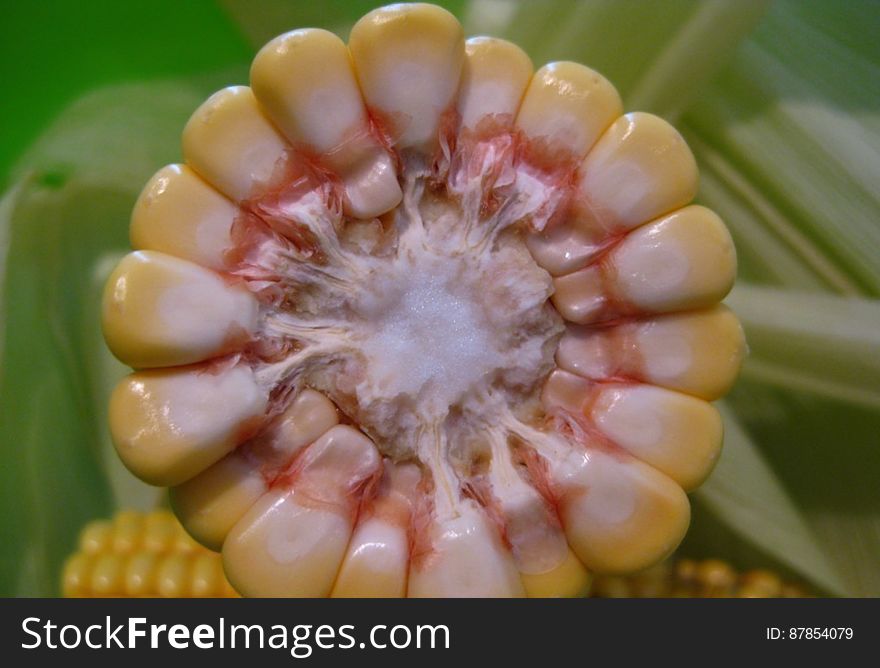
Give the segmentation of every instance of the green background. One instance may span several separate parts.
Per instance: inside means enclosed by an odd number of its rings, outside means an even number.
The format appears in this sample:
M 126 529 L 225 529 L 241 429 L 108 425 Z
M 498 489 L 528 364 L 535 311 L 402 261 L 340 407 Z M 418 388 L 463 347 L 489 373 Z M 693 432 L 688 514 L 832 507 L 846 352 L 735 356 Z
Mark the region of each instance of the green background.
M 5 183 L 13 162 L 63 108 L 83 93 L 101 85 L 207 72 L 247 62 L 253 51 L 242 33 L 220 6 L 211 0 L 154 0 L 150 2 L 132 1 L 88 0 L 77 2 L 54 0 L 43 2 L 12 2 L 5 0 L 0 31 L 0 76 L 4 90 L 2 105 L 3 130 L 0 137 L 0 183 Z

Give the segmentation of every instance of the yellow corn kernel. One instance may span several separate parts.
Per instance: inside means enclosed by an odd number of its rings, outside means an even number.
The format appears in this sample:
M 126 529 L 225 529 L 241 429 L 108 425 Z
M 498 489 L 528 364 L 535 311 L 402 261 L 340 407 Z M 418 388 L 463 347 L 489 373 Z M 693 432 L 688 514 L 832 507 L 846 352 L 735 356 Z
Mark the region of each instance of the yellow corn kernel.
M 125 553 L 132 552 L 139 544 L 143 528 L 143 515 L 134 511 L 122 511 L 113 518 L 111 541 L 112 547 L 112 552 L 119 553 Z M 106 550 L 101 553 L 106 553 Z
M 88 554 L 98 554 L 110 548 L 113 539 L 114 527 L 112 523 L 108 521 L 99 520 L 91 523 L 81 532 L 79 544 L 82 552 Z
M 375 475 L 382 464 L 375 447 L 368 438 L 349 426 L 337 425 L 328 431 L 310 447 L 301 460 L 297 487 L 290 491 L 280 488 L 267 492 L 235 524 L 223 544 L 223 564 L 230 579 L 243 594 L 255 596 L 327 597 L 331 591 L 351 536 L 355 511 L 351 494 Z
M 584 324 L 606 321 L 637 310 L 643 313 L 673 312 L 710 306 L 722 300 L 732 287 L 736 271 L 736 257 L 732 239 L 724 224 L 715 213 L 703 207 L 690 206 L 639 228 L 631 233 L 601 260 L 582 269 L 556 278 L 553 300 L 560 313 L 569 321 Z
M 737 318 L 722 304 L 711 308 L 642 318 L 597 328 L 570 325 L 557 350 L 557 364 L 567 371 L 592 380 L 602 380 L 621 376 L 693 395 L 711 401 L 725 394 L 732 386 L 746 352 L 744 333 Z
M 159 552 L 168 550 L 173 543 L 182 533 L 176 520 L 173 515 L 163 512 L 149 513 L 145 518 L 142 544 L 145 549 L 151 552 Z
M 599 450 L 576 454 L 550 472 L 561 488 L 560 515 L 571 549 L 588 570 L 605 573 L 625 573 L 641 570 L 668 556 L 676 547 L 686 531 L 690 517 L 690 507 L 685 493 L 675 482 L 652 467 L 633 458 L 615 457 Z
M 107 553 L 96 556 L 88 581 L 90 589 L 99 597 L 112 596 L 117 592 L 121 591 L 124 581 L 125 555 L 117 553 Z
M 158 554 L 151 552 L 139 552 L 132 555 L 127 561 L 125 572 L 124 590 L 127 595 L 135 597 L 142 596 L 147 596 L 156 591 L 155 577 L 157 569 Z
M 62 579 L 61 586 L 64 596 L 73 598 L 86 597 L 91 590 L 87 579 L 92 569 L 93 556 L 83 552 L 77 552 L 65 562 L 62 573 Z

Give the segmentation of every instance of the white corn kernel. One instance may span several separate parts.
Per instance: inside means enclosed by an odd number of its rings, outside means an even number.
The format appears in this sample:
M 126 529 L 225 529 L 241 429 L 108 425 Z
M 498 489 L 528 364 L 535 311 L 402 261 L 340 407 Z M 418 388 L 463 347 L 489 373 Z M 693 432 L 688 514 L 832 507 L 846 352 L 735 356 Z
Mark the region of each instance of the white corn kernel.
M 141 192 L 133 210 L 130 229 L 131 245 L 136 250 L 151 250 L 160 251 L 217 270 L 224 269 L 226 265 L 225 253 L 232 247 L 231 229 L 238 210 L 232 202 L 214 189 L 186 165 L 173 164 L 163 168 L 156 173 Z
M 104 335 L 109 347 L 120 360 L 136 368 L 175 366 L 199 362 L 241 350 L 256 330 L 258 311 L 257 301 L 245 287 L 231 285 L 211 270 L 157 251 L 136 251 L 123 258 L 110 277 L 105 287 L 102 310 Z
M 569 153 L 573 159 L 580 160 L 591 148 L 599 136 L 622 112 L 622 104 L 616 89 L 600 74 L 580 64 L 569 62 L 559 62 L 546 65 L 535 73 L 527 89 L 515 122 L 530 138 L 546 140 L 551 146 L 557 146 Z
M 151 484 L 169 486 L 177 485 L 200 472 L 221 458 L 255 431 L 266 407 L 267 397 L 257 385 L 251 370 L 246 367 L 238 366 L 219 370 L 186 367 L 178 369 L 137 372 L 123 379 L 114 390 L 110 402 L 109 417 L 111 433 L 120 458 L 133 473 Z
M 258 436 L 201 473 L 170 490 L 172 504 L 181 523 L 198 541 L 212 549 L 219 550 L 228 533 L 245 512 L 268 490 L 268 486 L 277 475 L 289 466 L 299 451 L 315 441 L 339 421 L 335 408 L 327 398 L 312 390 L 304 390 L 291 404 L 273 425 Z M 264 466 L 255 467 L 254 462 L 259 457 Z
M 286 156 L 289 146 L 265 117 L 250 88 L 243 86 L 232 86 L 217 92 L 193 113 L 184 130 L 182 140 L 183 151 L 187 164 L 222 193 L 236 201 L 244 201 L 269 185 L 276 170 Z
M 746 350 L 742 328 L 735 316 L 722 305 L 707 309 L 627 321 L 605 327 L 570 326 L 560 343 L 556 358 L 560 368 L 593 380 L 632 380 L 646 382 L 691 394 L 709 400 L 714 400 L 726 393 L 735 379 Z
M 553 477 L 561 490 L 560 512 L 567 536 L 574 552 L 586 567 L 596 572 L 627 572 L 640 570 L 664 558 L 679 544 L 688 526 L 690 513 L 687 497 L 677 484 L 651 467 L 622 453 L 612 453 L 596 449 L 574 450 L 567 460 L 551 463 Z
M 576 217 L 582 219 L 579 223 L 600 236 L 616 230 L 628 230 L 689 203 L 697 193 L 698 171 L 693 155 L 679 133 L 663 119 L 646 113 L 634 112 L 622 116 L 604 132 L 581 165 Z
M 452 107 L 458 87 L 464 56 L 464 40 L 461 25 L 449 12 L 436 6 L 422 3 L 392 5 L 374 10 L 359 20 L 352 29 L 349 45 L 358 81 L 368 107 L 393 126 L 389 129 L 397 148 L 432 152 L 436 150 L 443 117 Z
M 223 549 L 224 568 L 231 583 L 243 594 L 251 596 L 325 597 L 330 594 L 351 535 L 356 502 L 353 493 L 378 473 L 381 463 L 375 448 L 367 438 L 350 427 L 338 426 L 331 429 L 305 452 L 301 464 L 288 485 L 282 484 L 266 494 L 238 521 L 225 541 Z
M 732 286 L 736 270 L 736 258 L 732 240 L 725 226 L 713 212 L 701 206 L 689 206 L 641 227 L 630 233 L 599 260 L 576 272 L 554 279 L 554 304 L 566 320 L 583 324 L 611 319 L 633 313 L 657 313 L 692 309 L 710 306 L 724 298 Z
M 338 37 L 324 30 L 308 29 L 294 31 L 277 37 L 261 49 L 251 66 L 251 82 L 255 94 L 270 116 L 291 142 L 311 151 L 342 179 L 345 192 L 344 206 L 348 214 L 358 218 L 372 218 L 395 207 L 402 197 L 393 160 L 371 132 L 370 122 L 352 69 L 347 48 Z
M 495 528 L 491 526 L 484 514 L 475 505 L 465 502 L 460 507 L 458 516 L 439 520 L 429 528 L 429 553 L 421 556 L 413 565 L 410 576 L 409 596 L 417 598 L 436 597 L 519 597 L 525 594 L 521 580 L 511 555 L 503 546 Z
M 485 37 L 476 37 L 467 40 L 465 47 L 466 57 L 459 90 L 458 105 L 462 127 L 473 129 L 486 117 L 495 117 L 509 124 L 514 120 L 533 71 L 532 63 L 526 54 L 517 46 L 503 40 Z

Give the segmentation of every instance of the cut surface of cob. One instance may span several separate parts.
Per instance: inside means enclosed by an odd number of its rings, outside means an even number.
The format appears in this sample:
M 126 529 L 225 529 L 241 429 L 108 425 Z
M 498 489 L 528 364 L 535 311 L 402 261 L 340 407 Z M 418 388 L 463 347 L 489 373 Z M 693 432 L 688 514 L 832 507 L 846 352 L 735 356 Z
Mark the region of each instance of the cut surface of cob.
M 148 183 L 134 209 L 130 233 L 135 251 L 123 259 L 104 290 L 103 329 L 112 352 L 137 370 L 119 384 L 110 401 L 110 427 L 119 455 L 136 476 L 170 488 L 175 511 L 196 540 L 222 552 L 227 576 L 241 594 L 266 596 L 571 596 L 587 591 L 591 572 L 633 572 L 660 561 L 676 548 L 690 521 L 686 493 L 707 477 L 721 449 L 721 422 L 710 402 L 728 391 L 746 348 L 738 320 L 720 303 L 735 279 L 735 254 L 730 236 L 714 212 L 689 204 L 698 189 L 695 161 L 679 134 L 662 119 L 643 113 L 624 114 L 618 93 L 600 74 L 573 62 L 551 63 L 534 72 L 528 56 L 509 42 L 482 37 L 465 40 L 454 16 L 430 4 L 401 4 L 374 10 L 354 25 L 348 45 L 323 29 L 294 30 L 266 44 L 253 61 L 250 85 L 222 89 L 196 110 L 183 131 L 184 164 L 165 167 Z

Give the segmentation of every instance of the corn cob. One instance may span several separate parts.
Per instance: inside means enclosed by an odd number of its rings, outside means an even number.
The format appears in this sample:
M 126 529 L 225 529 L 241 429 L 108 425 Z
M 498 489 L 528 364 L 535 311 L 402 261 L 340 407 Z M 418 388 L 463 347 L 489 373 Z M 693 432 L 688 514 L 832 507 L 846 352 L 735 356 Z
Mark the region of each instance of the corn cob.
M 110 431 L 124 464 L 151 484 L 171 487 L 172 503 L 185 528 L 201 543 L 222 552 L 226 574 L 241 594 L 263 596 L 566 596 L 587 592 L 592 572 L 621 573 L 642 570 L 672 553 L 690 523 L 686 493 L 708 476 L 721 449 L 721 423 L 711 403 L 733 384 L 745 347 L 739 322 L 720 302 L 733 284 L 736 260 L 730 236 L 714 212 L 689 204 L 697 190 L 697 164 L 679 134 L 663 120 L 645 113 L 623 114 L 619 95 L 603 76 L 577 63 L 551 63 L 534 72 L 529 58 L 514 44 L 482 36 L 465 41 L 455 17 L 430 4 L 400 4 L 374 10 L 355 24 L 347 46 L 331 32 L 309 29 L 285 33 L 265 46 L 253 61 L 250 84 L 222 89 L 195 111 L 182 134 L 185 164 L 165 166 L 146 186 L 131 215 L 132 252 L 115 269 L 105 289 L 102 326 L 111 351 L 136 370 L 116 387 L 110 402 Z
M 630 576 L 598 576 L 594 579 L 593 596 L 608 598 L 788 598 L 802 598 L 811 596 L 808 590 L 799 584 L 784 581 L 778 574 L 766 569 L 756 569 L 739 573 L 730 564 L 718 559 L 697 560 L 682 558 L 661 563 L 639 574 Z
M 237 596 L 225 577 L 219 555 L 193 541 L 170 511 L 159 510 L 146 514 L 122 510 L 111 520 L 98 520 L 90 523 L 81 531 L 78 551 L 66 561 L 62 576 L 62 592 L 65 597 L 183 597 L 188 598 Z

